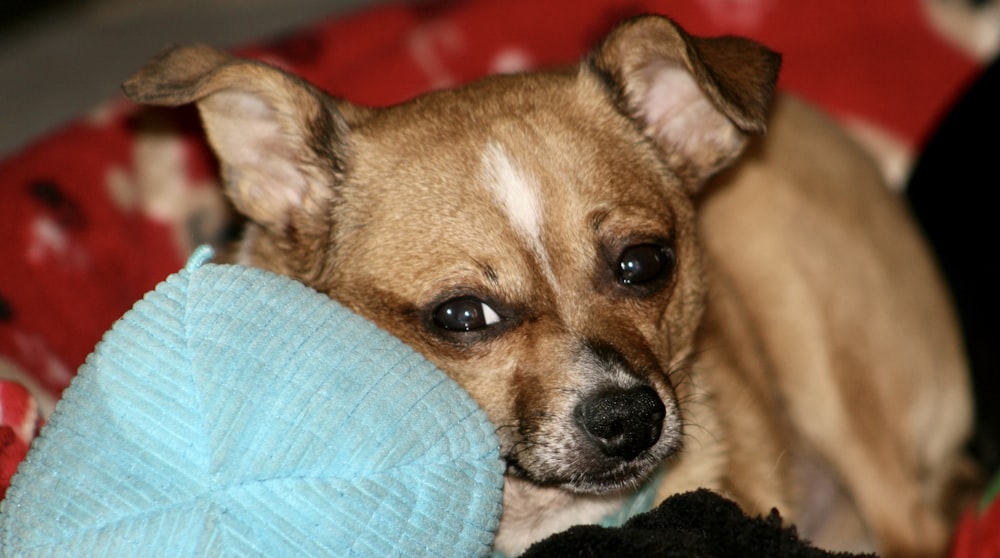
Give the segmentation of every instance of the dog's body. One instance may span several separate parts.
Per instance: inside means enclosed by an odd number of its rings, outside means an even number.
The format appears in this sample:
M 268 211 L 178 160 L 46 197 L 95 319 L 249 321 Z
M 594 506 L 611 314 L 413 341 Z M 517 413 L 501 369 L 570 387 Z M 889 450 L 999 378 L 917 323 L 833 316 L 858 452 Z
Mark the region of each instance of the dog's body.
M 614 513 L 645 480 L 654 477 L 659 498 L 700 485 L 721 490 L 753 513 L 777 508 L 822 544 L 845 546 L 867 535 L 885 552 L 901 555 L 942 553 L 949 532 L 941 503 L 954 475 L 970 419 L 964 364 L 953 316 L 930 258 L 897 199 L 885 190 L 872 164 L 829 123 L 796 100 L 777 101 L 766 141 L 755 142 L 739 165 L 705 182 L 741 154 L 748 134 L 762 133 L 779 59 L 761 46 L 741 39 L 694 39 L 663 18 L 646 16 L 619 25 L 578 69 L 492 78 L 385 109 L 366 109 L 333 99 L 279 70 L 198 47 L 167 51 L 125 84 L 131 98 L 165 105 L 198 101 L 210 140 L 219 155 L 229 197 L 250 222 L 238 253 L 239 261 L 295 277 L 373 320 L 423 353 L 465 387 L 497 425 L 508 474 L 497 548 L 512 555 L 552 532 Z

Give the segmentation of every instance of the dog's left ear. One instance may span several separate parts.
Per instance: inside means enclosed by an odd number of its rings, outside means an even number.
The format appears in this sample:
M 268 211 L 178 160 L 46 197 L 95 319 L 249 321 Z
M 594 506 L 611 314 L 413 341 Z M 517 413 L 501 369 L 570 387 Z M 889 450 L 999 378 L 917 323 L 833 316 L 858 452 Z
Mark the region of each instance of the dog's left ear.
M 780 66 L 780 55 L 751 40 L 737 37 L 701 38 L 693 37 L 667 18 L 649 15 L 630 19 L 617 26 L 591 54 L 585 63 L 609 86 L 620 110 L 637 121 L 646 134 L 659 145 L 671 166 L 694 190 L 706 179 L 733 161 L 742 151 L 748 134 L 759 134 L 765 132 L 767 112 Z

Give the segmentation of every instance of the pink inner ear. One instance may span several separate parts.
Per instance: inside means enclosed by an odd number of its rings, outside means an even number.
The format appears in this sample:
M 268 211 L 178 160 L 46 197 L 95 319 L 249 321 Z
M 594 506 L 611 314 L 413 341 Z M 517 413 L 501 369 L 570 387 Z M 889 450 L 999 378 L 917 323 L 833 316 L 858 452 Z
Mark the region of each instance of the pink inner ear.
M 673 152 L 692 159 L 703 159 L 705 150 L 712 150 L 724 155 L 741 148 L 743 136 L 732 122 L 713 105 L 684 66 L 677 62 L 668 60 L 659 60 L 647 64 L 640 69 L 638 77 L 642 88 L 633 91 L 641 119 L 645 122 L 649 134 L 663 143 L 668 152 Z
M 255 209 L 241 208 L 251 212 L 251 217 L 273 222 L 284 221 L 289 212 L 301 206 L 308 189 L 308 182 L 299 165 L 303 141 L 290 123 L 282 123 L 279 111 L 256 94 L 235 90 L 227 90 L 216 93 L 202 102 L 201 112 L 213 146 L 227 171 L 230 188 L 235 188 L 236 204 L 243 206 L 252 204 Z

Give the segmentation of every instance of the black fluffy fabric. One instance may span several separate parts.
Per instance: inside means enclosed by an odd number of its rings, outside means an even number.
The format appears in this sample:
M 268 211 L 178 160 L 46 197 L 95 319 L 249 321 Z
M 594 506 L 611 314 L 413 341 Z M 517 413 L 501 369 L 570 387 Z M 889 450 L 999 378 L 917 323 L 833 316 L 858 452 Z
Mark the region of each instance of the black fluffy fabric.
M 784 527 L 776 509 L 767 517 L 749 517 L 733 502 L 709 490 L 701 489 L 667 498 L 658 508 L 633 518 L 619 528 L 607 528 L 593 525 L 577 526 L 549 537 L 531 546 L 521 558 L 583 558 L 587 557 L 670 558 L 819 558 L 873 556 L 831 552 L 815 548 L 799 538 L 794 527 Z
M 1000 409 L 997 405 L 997 395 L 1000 391 L 1000 329 L 997 318 L 1000 313 L 1000 262 L 996 256 L 997 205 L 994 200 L 1000 179 L 997 136 L 1000 124 L 1000 58 L 998 58 L 972 83 L 941 122 L 920 155 L 906 190 L 909 201 L 935 252 L 951 287 L 961 322 L 971 369 L 976 403 L 976 436 L 973 449 L 987 472 L 1000 470 Z

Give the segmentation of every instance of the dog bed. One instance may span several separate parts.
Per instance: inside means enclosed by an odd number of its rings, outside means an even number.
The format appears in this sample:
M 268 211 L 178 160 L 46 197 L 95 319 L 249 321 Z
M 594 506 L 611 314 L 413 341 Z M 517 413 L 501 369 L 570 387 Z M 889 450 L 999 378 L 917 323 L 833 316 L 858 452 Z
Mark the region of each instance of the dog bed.
M 244 47 L 238 53 L 276 63 L 351 101 L 380 105 L 402 100 L 432 88 L 458 84 L 491 72 L 515 71 L 574 61 L 618 19 L 639 12 L 659 12 L 675 18 L 696 35 L 741 34 L 760 40 L 785 55 L 779 88 L 799 94 L 827 109 L 873 149 L 891 178 L 900 183 L 946 109 L 983 67 L 983 60 L 966 53 L 935 14 L 936 0 L 839 1 L 815 4 L 786 0 L 607 0 L 593 1 L 469 0 L 389 4 L 318 23 L 288 36 Z M 48 413 L 104 332 L 144 294 L 181 266 L 199 244 L 223 242 L 231 232 L 231 220 L 215 185 L 216 165 L 203 141 L 196 114 L 190 108 L 171 111 L 138 108 L 118 98 L 0 162 L 0 220 L 7 240 L 0 247 L 0 374 L 9 380 L 0 382 L 0 490 L 4 490 Z

